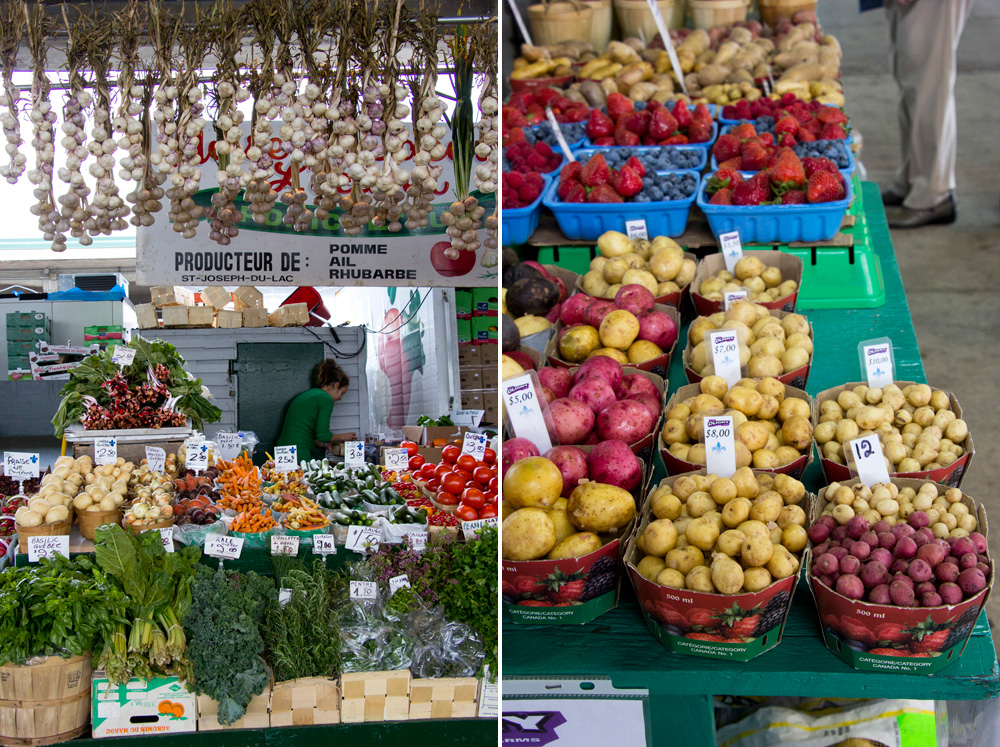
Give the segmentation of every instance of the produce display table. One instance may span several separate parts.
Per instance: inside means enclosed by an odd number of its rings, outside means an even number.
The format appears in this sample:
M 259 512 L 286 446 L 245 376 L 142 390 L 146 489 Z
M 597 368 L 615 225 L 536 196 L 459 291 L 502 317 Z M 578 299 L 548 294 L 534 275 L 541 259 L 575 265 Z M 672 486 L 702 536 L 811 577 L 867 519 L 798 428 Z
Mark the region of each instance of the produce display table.
M 986 700 L 1000 693 L 1000 672 L 985 612 L 980 618 L 961 658 L 938 675 L 923 676 L 855 671 L 824 646 L 812 597 L 805 582 L 798 585 L 781 643 L 774 649 L 744 664 L 668 653 L 649 632 L 627 576 L 623 578 L 620 606 L 583 626 L 523 626 L 504 621 L 504 677 L 610 677 L 615 687 L 649 689 L 653 745 L 715 746 L 713 695 L 804 696 Z M 860 341 L 886 336 L 893 340 L 897 380 L 925 382 L 923 367 L 877 185 L 865 181 L 862 193 L 871 239 L 881 263 L 886 293 L 886 305 L 875 309 L 799 310 L 811 320 L 817 344 L 807 389 L 811 395 L 846 382 L 863 380 L 857 349 Z M 680 354 L 675 354 L 669 374 L 671 392 L 686 383 Z M 802 479 L 813 493 L 825 483 L 817 460 Z M 657 455 L 653 481 L 658 481 L 665 473 Z

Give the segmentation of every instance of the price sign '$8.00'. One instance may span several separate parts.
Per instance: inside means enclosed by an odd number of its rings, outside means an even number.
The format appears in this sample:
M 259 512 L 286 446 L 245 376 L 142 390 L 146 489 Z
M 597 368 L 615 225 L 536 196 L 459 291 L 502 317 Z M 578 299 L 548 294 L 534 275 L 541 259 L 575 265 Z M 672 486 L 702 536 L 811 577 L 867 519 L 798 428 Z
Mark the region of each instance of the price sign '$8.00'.
M 552 443 L 536 389 L 530 373 L 525 373 L 504 380 L 501 384 L 501 395 L 504 400 L 505 415 L 509 419 L 511 428 L 515 436 L 528 438 L 542 454 L 552 447 Z
M 219 452 L 219 458 L 226 461 L 230 461 L 236 458 L 240 453 L 242 446 L 242 435 L 238 433 L 221 432 L 215 435 L 215 439 Z
M 713 473 L 724 478 L 730 478 L 736 472 L 735 443 L 735 430 L 732 416 L 710 416 L 703 418 L 704 441 L 706 456 L 706 466 L 709 473 Z
M 123 368 L 132 364 L 136 354 L 136 349 L 117 344 L 113 349 L 112 358 L 113 363 Z
M 157 447 L 147 446 L 145 449 L 146 460 L 148 469 L 152 472 L 161 473 L 165 473 L 165 465 L 166 453 L 164 449 Z
M 313 547 L 313 553 L 324 556 L 337 553 L 334 535 L 319 534 L 312 537 Z
M 487 437 L 483 434 L 477 434 L 468 432 L 464 434 L 463 443 L 462 454 L 468 454 L 474 457 L 478 461 L 482 460 L 485 455 Z
M 345 544 L 346 549 L 354 552 L 361 553 L 375 552 L 379 546 L 381 538 L 381 534 L 379 530 L 375 528 L 367 526 L 359 526 L 356 525 L 348 527 L 347 538 Z
M 221 536 L 215 535 L 206 540 L 205 549 L 205 554 L 215 558 L 235 560 L 240 558 L 244 542 L 243 538 L 228 536 Z
M 28 537 L 28 561 L 34 563 L 45 557 L 51 559 L 57 554 L 69 559 L 69 535 L 59 535 L 57 536 L 38 536 Z
M 13 452 L 5 452 L 4 457 L 4 475 L 13 480 L 18 481 L 23 481 L 39 477 L 39 465 L 40 463 L 39 454 L 35 453 Z
M 870 487 L 878 483 L 889 483 L 890 479 L 881 442 L 876 434 L 866 436 L 849 441 L 844 447 L 848 452 L 848 465 L 853 461 L 855 469 L 861 482 Z
M 113 437 L 102 437 L 95 440 L 95 451 L 94 464 L 101 465 L 115 464 L 118 458 L 117 451 L 117 439 Z
M 343 443 L 345 456 L 344 463 L 346 468 L 351 469 L 364 467 L 365 461 L 365 450 L 363 441 L 347 441 Z
M 365 601 L 372 601 L 376 599 L 377 595 L 377 582 L 357 581 L 352 580 L 350 583 L 350 598 L 354 600 Z
M 270 549 L 272 555 L 280 555 L 297 556 L 300 542 L 299 537 L 295 536 L 281 536 L 275 535 L 270 538 Z
M 298 467 L 297 450 L 297 446 L 276 446 L 274 455 L 275 461 L 275 470 L 280 473 L 285 473 L 295 471 Z
M 399 472 L 407 470 L 409 462 L 409 456 L 406 448 L 387 448 L 385 451 L 385 465 L 387 469 Z
M 736 230 L 728 233 L 719 234 L 718 239 L 721 251 L 724 257 L 726 268 L 730 273 L 733 273 L 737 262 L 741 259 L 743 255 L 742 246 L 739 234 Z
M 708 333 L 710 352 L 715 374 L 725 379 L 729 387 L 735 386 L 742 376 L 738 336 L 736 330 L 714 330 Z

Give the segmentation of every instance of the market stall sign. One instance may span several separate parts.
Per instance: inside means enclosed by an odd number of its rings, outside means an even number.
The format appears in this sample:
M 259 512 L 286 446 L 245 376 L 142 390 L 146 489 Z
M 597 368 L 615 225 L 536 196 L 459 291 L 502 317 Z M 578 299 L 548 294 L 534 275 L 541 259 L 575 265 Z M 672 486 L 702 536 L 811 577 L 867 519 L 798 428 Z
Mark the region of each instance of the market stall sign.
M 486 526 L 491 526 L 495 528 L 499 526 L 499 520 L 495 517 L 480 519 L 472 521 L 465 521 L 461 522 L 461 529 L 464 537 L 468 539 L 477 534 Z
M 723 478 L 730 478 L 736 472 L 734 426 L 732 416 L 711 416 L 703 418 L 704 445 L 708 472 L 713 473 Z
M 877 434 L 871 434 L 866 436 L 849 441 L 845 446 L 848 466 L 856 472 L 859 480 L 869 488 L 878 483 L 889 483 L 890 481 L 883 448 Z
M 173 538 L 174 527 L 173 526 L 167 527 L 155 530 L 159 532 L 162 544 L 166 553 L 173 553 L 175 550 Z
M 227 461 L 234 459 L 238 456 L 242 448 L 242 434 L 236 433 L 221 432 L 215 435 L 215 439 L 218 449 L 220 458 Z
M 630 240 L 643 239 L 648 239 L 648 232 L 645 219 L 636 219 L 634 220 L 630 220 L 625 223 L 627 235 Z
M 68 559 L 70 555 L 69 550 L 69 535 L 60 535 L 58 536 L 38 536 L 28 537 L 28 555 L 29 562 L 37 562 L 43 558 L 53 559 L 58 554 Z
M 94 462 L 98 465 L 116 464 L 118 458 L 117 451 L 117 440 L 113 437 L 102 437 L 95 440 L 95 453 Z
M 741 378 L 742 374 L 737 333 L 732 330 L 714 330 L 708 333 L 709 343 L 715 374 L 725 379 L 729 387 L 734 387 Z
M 374 552 L 378 549 L 381 538 L 381 534 L 379 530 L 372 527 L 353 525 L 348 527 L 347 537 L 345 547 L 348 550 L 363 554 L 370 552 Z
M 334 535 L 313 535 L 313 553 L 323 556 L 337 553 Z
M 865 373 L 869 387 L 876 388 L 882 388 L 894 382 L 894 358 L 892 342 L 889 338 L 880 338 L 862 342 L 859 346 L 859 351 L 862 369 Z
M 289 446 L 276 446 L 274 456 L 275 470 L 280 473 L 285 473 L 295 471 L 299 465 L 297 457 L 297 446 L 293 445 Z
M 364 441 L 346 441 L 344 445 L 345 459 L 344 464 L 346 468 L 351 469 L 364 467 L 365 462 L 364 455 Z
M 244 539 L 238 537 L 214 535 L 207 540 L 205 546 L 205 554 L 215 558 L 235 560 L 240 558 L 244 543 Z
M 738 231 L 733 231 L 727 233 L 719 234 L 718 238 L 720 250 L 723 254 L 726 268 L 730 273 L 733 273 L 737 262 L 741 259 L 743 255 L 740 237 Z
M 6 477 L 16 481 L 22 481 L 39 477 L 39 464 L 40 462 L 38 453 L 5 452 L 4 457 L 4 473 Z
M 165 463 L 166 453 L 163 448 L 150 446 L 145 446 L 145 452 L 146 460 L 148 469 L 152 472 L 161 473 L 165 473 Z
M 478 427 L 482 419 L 485 414 L 485 410 L 470 409 L 468 410 L 459 410 L 454 412 L 451 416 L 452 422 L 459 426 Z
M 389 579 L 390 596 L 400 589 L 403 588 L 411 588 L 411 586 L 407 574 L 400 574 Z
M 377 583 L 368 581 L 355 581 L 350 581 L 349 593 L 351 600 L 368 601 L 372 601 L 376 599 L 377 595 Z
M 428 536 L 426 532 L 422 530 L 410 531 L 404 531 L 403 536 L 405 538 L 409 538 L 413 550 L 419 552 L 425 551 Z
M 468 432 L 464 434 L 463 443 L 462 454 L 468 454 L 474 457 L 478 462 L 484 459 L 487 439 L 486 435 Z
M 283 555 L 296 556 L 298 553 L 300 539 L 296 536 L 281 536 L 275 535 L 270 538 L 270 550 L 272 555 Z
M 724 310 L 728 311 L 731 305 L 737 301 L 746 299 L 749 291 L 745 289 L 739 289 L 741 290 L 725 291 L 723 294 L 724 306 Z
M 200 472 L 208 469 L 208 445 L 203 441 L 189 442 L 186 451 L 186 467 L 196 472 Z
M 548 426 L 551 416 L 546 417 L 548 411 L 547 404 L 537 396 L 537 376 L 531 371 L 503 380 L 501 387 L 501 395 L 504 400 L 505 417 L 509 422 L 509 430 L 516 436 L 526 438 L 534 443 L 540 454 L 552 448 L 552 431 Z
M 408 451 L 404 448 L 389 448 L 385 450 L 385 465 L 387 469 L 399 472 L 407 470 L 409 459 Z

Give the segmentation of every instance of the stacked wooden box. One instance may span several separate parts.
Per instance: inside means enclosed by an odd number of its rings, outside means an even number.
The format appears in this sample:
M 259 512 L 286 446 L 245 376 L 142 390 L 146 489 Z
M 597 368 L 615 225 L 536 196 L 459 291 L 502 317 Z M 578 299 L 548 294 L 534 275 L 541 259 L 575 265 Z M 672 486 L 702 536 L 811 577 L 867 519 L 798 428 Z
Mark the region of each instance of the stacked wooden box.
M 219 286 L 208 286 L 199 294 L 203 304 L 197 304 L 195 294 L 181 287 L 157 286 L 151 288 L 151 303 L 135 305 L 139 329 L 176 328 L 208 328 L 213 327 L 222 329 L 300 326 L 309 321 L 308 307 L 305 303 L 285 305 L 269 315 L 263 303 L 263 294 L 256 288 L 249 286 L 241 286 L 231 293 Z M 231 304 L 234 308 L 225 308 Z

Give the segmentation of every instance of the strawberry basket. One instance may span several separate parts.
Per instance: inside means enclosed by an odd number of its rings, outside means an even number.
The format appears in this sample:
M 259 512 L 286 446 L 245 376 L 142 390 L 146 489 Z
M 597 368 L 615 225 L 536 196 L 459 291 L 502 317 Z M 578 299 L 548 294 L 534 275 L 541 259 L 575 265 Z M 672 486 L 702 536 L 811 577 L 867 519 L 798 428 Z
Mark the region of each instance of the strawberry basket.
M 856 167 L 856 162 L 848 141 L 839 141 L 844 143 L 844 151 L 847 161 L 847 166 L 837 169 L 844 175 L 846 179 L 850 179 Z M 713 172 L 719 170 L 719 161 L 713 153 L 709 164 Z M 798 156 L 803 157 L 798 149 L 801 146 L 806 144 L 801 143 L 793 148 Z M 732 128 L 732 126 L 723 128 L 722 134 L 727 134 Z M 822 141 L 826 143 L 831 141 Z
M 507 246 L 513 246 L 524 244 L 537 228 L 539 222 L 543 200 L 552 182 L 552 177 L 542 174 L 544 186 L 537 199 L 529 205 L 523 208 L 505 209 L 501 210 L 502 230 L 502 245 Z
M 648 147 L 665 148 L 696 148 L 707 151 L 711 148 L 719 134 L 719 123 L 713 120 L 711 134 L 708 140 L 701 142 L 695 142 L 672 144 L 648 146 Z M 611 148 L 618 147 L 644 147 L 642 146 L 595 146 L 593 141 L 589 138 L 585 138 L 583 144 L 582 148 L 607 147 Z

